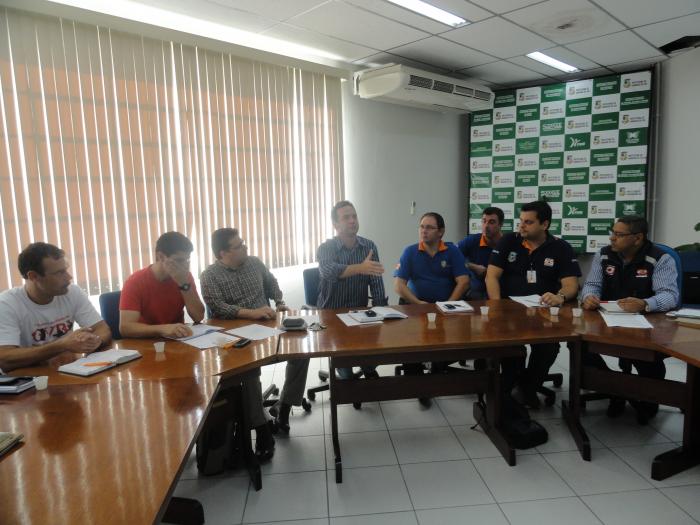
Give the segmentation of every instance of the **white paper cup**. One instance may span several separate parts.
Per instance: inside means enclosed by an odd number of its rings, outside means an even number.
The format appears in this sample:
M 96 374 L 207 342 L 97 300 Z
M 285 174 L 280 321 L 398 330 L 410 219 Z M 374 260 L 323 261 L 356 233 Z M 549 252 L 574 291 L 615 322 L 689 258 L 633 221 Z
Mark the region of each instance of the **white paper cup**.
M 487 306 L 482 306 L 481 305 L 480 310 L 481 315 L 487 316 L 489 312 L 489 307 Z
M 560 308 L 552 306 L 551 308 L 550 306 L 550 314 L 553 316 L 558 316 Z
M 153 344 L 156 352 L 159 353 L 165 352 L 164 351 L 165 347 L 165 342 L 161 341 L 160 342 L 156 342 Z
M 572 313 L 574 318 L 581 317 L 582 315 L 582 309 L 580 308 L 572 308 Z
M 37 391 L 44 390 L 48 389 L 48 376 L 38 376 L 33 378 L 34 385 Z
M 436 319 L 436 313 L 432 312 L 426 314 L 429 323 L 435 323 Z

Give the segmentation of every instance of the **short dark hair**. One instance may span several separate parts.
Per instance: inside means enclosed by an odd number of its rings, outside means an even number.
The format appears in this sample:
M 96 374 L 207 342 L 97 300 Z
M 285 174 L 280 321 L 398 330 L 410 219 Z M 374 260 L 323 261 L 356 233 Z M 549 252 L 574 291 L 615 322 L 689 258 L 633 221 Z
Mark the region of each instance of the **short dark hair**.
M 172 232 L 167 232 L 161 235 L 156 242 L 155 249 L 156 252 L 160 252 L 167 256 L 170 256 L 177 252 L 184 252 L 191 253 L 193 250 L 193 246 L 190 240 L 185 236 L 179 232 L 171 231 Z
M 501 226 L 504 222 L 504 213 L 502 209 L 497 207 L 488 207 L 483 210 L 482 215 L 496 215 Z
M 354 210 L 355 209 L 354 205 L 349 201 L 347 200 L 344 200 L 337 202 L 333 207 L 331 211 L 331 217 L 333 222 L 336 223 L 338 222 L 338 210 L 347 206 L 351 206 Z
M 648 223 L 646 219 L 642 216 L 638 215 L 629 215 L 627 216 L 623 216 L 617 219 L 617 223 L 618 222 L 625 224 L 629 227 L 631 233 L 636 234 L 641 233 L 646 240 L 648 232 Z
M 427 217 L 431 217 L 435 219 L 437 223 L 438 228 L 440 229 L 444 229 L 445 227 L 445 222 L 443 218 L 439 213 L 435 212 L 427 212 L 422 215 L 419 222 L 422 221 L 423 218 Z
M 35 242 L 27 246 L 18 256 L 18 269 L 23 278 L 27 279 L 29 271 L 33 271 L 42 276 L 44 275 L 43 259 L 49 257 L 57 260 L 65 257 L 65 252 L 61 249 L 52 244 L 41 242 Z
M 223 228 L 213 231 L 211 238 L 211 246 L 214 254 L 217 259 L 220 259 L 220 252 L 228 250 L 230 238 L 239 237 L 239 231 L 235 228 Z
M 547 229 L 551 226 L 552 210 L 550 206 L 547 202 L 543 201 L 534 201 L 529 203 L 523 204 L 520 211 L 523 212 L 528 212 L 532 211 L 536 212 L 537 219 L 541 224 L 545 221 L 549 222 Z

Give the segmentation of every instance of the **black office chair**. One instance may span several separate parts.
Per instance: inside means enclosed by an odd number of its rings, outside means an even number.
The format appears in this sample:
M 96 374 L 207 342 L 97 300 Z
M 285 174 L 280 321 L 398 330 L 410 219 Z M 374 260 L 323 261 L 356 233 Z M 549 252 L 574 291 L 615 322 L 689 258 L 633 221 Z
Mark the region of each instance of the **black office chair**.
M 118 291 L 102 293 L 99 297 L 99 301 L 101 316 L 110 328 L 113 340 L 118 340 L 122 338 L 119 329 L 119 320 L 120 316 L 119 311 L 119 305 L 121 292 Z
M 682 270 L 682 303 L 683 307 L 692 308 L 700 308 L 700 251 L 685 251 L 678 252 L 680 257 Z
M 318 291 L 320 280 L 320 273 L 318 267 L 304 269 L 303 276 L 305 299 L 305 303 L 304 307 L 309 308 L 313 308 L 317 306 Z M 317 393 L 330 390 L 328 382 L 329 376 L 329 372 L 325 370 L 319 370 L 318 375 L 319 379 L 322 383 L 321 385 L 307 389 L 307 396 L 309 400 L 314 401 Z M 363 373 L 359 372 L 354 374 L 355 378 L 360 378 Z M 354 403 L 355 408 L 360 408 L 360 403 Z

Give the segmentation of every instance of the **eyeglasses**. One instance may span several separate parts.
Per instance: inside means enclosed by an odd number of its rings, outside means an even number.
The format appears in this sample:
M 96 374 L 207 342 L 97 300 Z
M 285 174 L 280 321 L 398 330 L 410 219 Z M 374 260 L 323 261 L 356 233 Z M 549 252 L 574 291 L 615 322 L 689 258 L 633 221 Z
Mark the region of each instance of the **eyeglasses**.
M 241 241 L 238 245 L 229 247 L 229 251 L 237 251 L 246 248 L 246 246 L 247 246 L 245 241 Z
M 435 226 L 429 225 L 419 225 L 419 229 L 424 230 L 438 230 L 439 228 Z
M 617 232 L 613 230 L 608 230 L 609 236 L 612 237 L 617 238 L 621 238 L 632 235 L 636 234 L 632 232 L 628 233 Z

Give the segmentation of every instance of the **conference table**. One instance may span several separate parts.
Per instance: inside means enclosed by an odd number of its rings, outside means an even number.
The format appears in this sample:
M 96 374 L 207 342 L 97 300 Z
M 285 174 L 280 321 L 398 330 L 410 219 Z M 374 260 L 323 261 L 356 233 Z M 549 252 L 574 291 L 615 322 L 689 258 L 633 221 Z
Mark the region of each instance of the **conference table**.
M 164 354 L 153 351 L 153 340 L 126 339 L 115 342 L 114 347 L 138 349 L 144 357 L 87 378 L 58 373 L 58 362 L 13 371 L 13 375 L 49 375 L 49 389 L 42 392 L 28 391 L 16 396 L 0 396 L 0 430 L 25 433 L 25 442 L 0 459 L 0 523 L 158 523 L 166 510 L 178 478 L 218 392 L 256 375 L 259 366 L 295 359 L 329 356 L 331 416 L 337 482 L 343 481 L 338 427 L 337 404 L 467 393 L 483 393 L 487 403 L 475 403 L 471 409 L 508 464 L 515 465 L 515 453 L 499 429 L 500 393 L 498 368 L 501 360 L 522 354 L 524 344 L 567 342 L 571 351 L 570 394 L 563 413 L 584 459 L 590 460 L 590 444 L 581 423 L 580 389 L 592 389 L 680 407 L 685 413 L 683 446 L 656 458 L 651 473 L 658 480 L 700 463 L 700 382 L 700 331 L 683 327 L 660 314 L 648 315 L 654 330 L 608 328 L 597 312 L 588 312 L 576 319 L 567 305 L 554 317 L 547 308 L 529 308 L 507 301 L 470 301 L 476 313 L 437 315 L 436 323 L 428 323 L 426 313 L 438 311 L 434 305 L 407 305 L 394 307 L 409 316 L 406 320 L 387 320 L 380 324 L 348 327 L 335 315 L 348 310 L 323 310 L 301 313 L 318 315 L 325 329 L 318 331 L 288 332 L 235 349 L 209 348 L 201 350 L 177 341 L 167 341 Z M 582 366 L 583 351 L 650 359 L 657 353 L 680 358 L 689 365 L 686 382 L 651 380 Z M 454 361 L 465 359 L 485 359 L 486 369 L 420 376 L 394 376 L 355 380 L 336 379 L 334 371 L 340 367 L 394 363 Z M 212 320 L 208 323 L 228 329 L 254 323 L 248 320 Z M 489 315 L 480 315 L 479 306 L 489 306 Z M 279 319 L 256 323 L 279 326 Z

